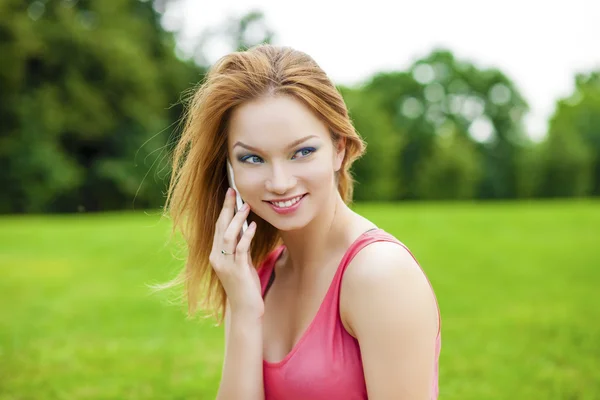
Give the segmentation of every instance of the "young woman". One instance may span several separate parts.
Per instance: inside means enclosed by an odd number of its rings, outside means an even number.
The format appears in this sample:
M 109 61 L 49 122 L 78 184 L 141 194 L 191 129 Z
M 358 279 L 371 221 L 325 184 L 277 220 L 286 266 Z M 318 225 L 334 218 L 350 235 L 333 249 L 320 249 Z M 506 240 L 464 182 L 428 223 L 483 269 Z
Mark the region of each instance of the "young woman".
M 348 169 L 364 151 L 364 143 L 353 128 L 344 101 L 328 77 L 307 54 L 288 48 L 262 45 L 243 52 L 230 53 L 214 65 L 191 102 L 183 134 L 175 150 L 172 179 L 167 199 L 174 226 L 182 231 L 189 249 L 186 267 L 177 280 L 185 283 L 190 315 L 195 313 L 199 299 L 204 309 L 225 320 L 225 355 L 218 399 L 270 400 L 321 399 L 421 400 L 438 398 L 438 361 L 441 343 L 439 310 L 430 283 L 409 250 L 393 236 L 349 208 L 353 183 Z M 235 213 L 235 192 L 228 186 L 226 160 L 231 162 L 237 188 L 247 205 Z M 251 222 L 248 229 L 241 233 L 244 220 Z

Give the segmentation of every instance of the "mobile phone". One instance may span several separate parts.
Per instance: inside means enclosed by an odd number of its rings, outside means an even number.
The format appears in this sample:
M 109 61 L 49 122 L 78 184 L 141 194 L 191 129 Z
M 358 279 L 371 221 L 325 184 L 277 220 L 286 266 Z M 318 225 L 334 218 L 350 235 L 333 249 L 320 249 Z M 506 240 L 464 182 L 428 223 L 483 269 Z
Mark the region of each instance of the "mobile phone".
M 244 203 L 235 184 L 234 174 L 233 173 L 233 169 L 228 158 L 227 163 L 227 170 L 228 180 L 230 187 L 234 189 L 236 194 L 235 209 L 235 214 L 240 210 Z M 240 234 L 240 236 L 248 229 L 248 225 L 247 220 L 244 220 Z

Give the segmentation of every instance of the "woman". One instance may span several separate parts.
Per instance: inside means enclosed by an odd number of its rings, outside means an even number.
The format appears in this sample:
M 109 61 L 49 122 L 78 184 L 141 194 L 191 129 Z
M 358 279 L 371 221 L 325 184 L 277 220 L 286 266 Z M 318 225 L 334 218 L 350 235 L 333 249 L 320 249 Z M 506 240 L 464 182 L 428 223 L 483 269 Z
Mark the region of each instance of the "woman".
M 204 308 L 225 319 L 225 356 L 218 399 L 411 399 L 437 399 L 437 378 L 440 347 L 440 319 L 436 300 L 427 278 L 407 248 L 392 236 L 349 208 L 353 183 L 348 169 L 364 151 L 364 144 L 352 126 L 342 97 L 320 67 L 307 54 L 287 48 L 263 45 L 226 56 L 213 66 L 189 107 L 185 129 L 174 153 L 174 169 L 167 199 L 175 228 L 181 228 L 190 250 L 185 268 L 178 280 L 185 283 L 190 315 L 195 313 L 199 297 Z M 237 189 L 247 205 L 235 214 L 235 192 L 227 186 L 226 161 L 231 161 Z M 241 235 L 243 221 L 251 222 Z

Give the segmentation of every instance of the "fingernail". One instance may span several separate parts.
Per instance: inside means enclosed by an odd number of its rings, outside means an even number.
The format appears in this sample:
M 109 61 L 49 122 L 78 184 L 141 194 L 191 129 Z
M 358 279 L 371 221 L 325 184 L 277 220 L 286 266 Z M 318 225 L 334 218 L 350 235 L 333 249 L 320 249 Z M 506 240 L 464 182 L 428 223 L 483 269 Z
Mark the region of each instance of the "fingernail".
M 230 187 L 227 189 L 226 196 L 230 196 L 233 192 L 233 189 Z
M 244 203 L 242 207 L 241 206 L 241 211 L 246 211 L 249 207 L 247 203 Z

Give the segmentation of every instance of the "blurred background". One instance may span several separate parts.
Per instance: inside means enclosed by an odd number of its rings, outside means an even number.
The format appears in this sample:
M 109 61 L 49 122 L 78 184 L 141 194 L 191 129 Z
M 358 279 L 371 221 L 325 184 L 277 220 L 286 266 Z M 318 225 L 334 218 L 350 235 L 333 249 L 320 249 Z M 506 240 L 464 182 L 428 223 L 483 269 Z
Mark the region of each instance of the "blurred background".
M 186 320 L 181 306 L 171 302 L 177 293 L 152 294 L 146 285 L 171 279 L 183 264 L 181 252 L 169 241 L 169 221 L 160 217 L 170 173 L 169 152 L 178 139 L 183 98 L 201 81 L 209 66 L 224 54 L 263 42 L 292 46 L 313 56 L 343 93 L 355 126 L 368 143 L 367 154 L 352 168 L 357 182 L 353 207 L 411 247 L 434 285 L 443 316 L 443 345 L 440 366 L 440 399 L 600 399 L 600 249 L 600 49 L 600 3 L 590 0 L 563 2 L 493 2 L 429 0 L 407 5 L 376 1 L 356 5 L 310 1 L 294 4 L 271 0 L 202 2 L 190 0 L 0 0 L 0 399 L 214 398 L 220 377 L 223 344 L 222 329 L 205 320 Z

